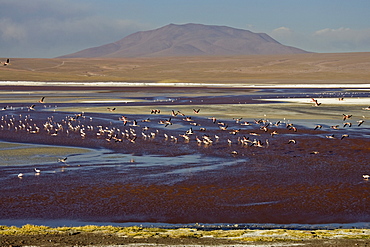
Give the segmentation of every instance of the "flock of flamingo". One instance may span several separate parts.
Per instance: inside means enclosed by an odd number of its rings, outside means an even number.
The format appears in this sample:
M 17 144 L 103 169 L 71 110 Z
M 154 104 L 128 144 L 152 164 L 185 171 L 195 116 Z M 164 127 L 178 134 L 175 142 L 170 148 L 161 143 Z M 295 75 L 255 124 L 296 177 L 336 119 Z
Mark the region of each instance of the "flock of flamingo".
M 201 108 L 192 109 L 192 114 L 186 115 L 180 111 L 172 110 L 167 114 L 159 109 L 151 109 L 145 117 L 141 116 L 142 119 L 134 119 L 135 115 L 126 116 L 117 113 L 119 107 L 107 107 L 106 109 L 110 117 L 105 127 L 101 121 L 95 124 L 94 117 L 83 112 L 76 114 L 67 114 L 59 120 L 51 114 L 45 121 L 36 121 L 37 116 L 33 117 L 36 112 L 44 112 L 45 97 L 42 97 L 37 103 L 25 108 L 22 113 L 16 114 L 12 113 L 16 108 L 9 106 L 3 107 L 0 123 L 0 131 L 16 132 L 22 135 L 27 134 L 32 135 L 43 134 L 48 138 L 58 138 L 59 136 L 79 138 L 83 140 L 87 138 L 96 138 L 107 143 L 137 144 L 139 142 L 156 140 L 161 144 L 169 143 L 173 145 L 180 143 L 190 144 L 195 143 L 199 146 L 206 148 L 216 145 L 226 147 L 231 156 L 236 157 L 246 148 L 263 148 L 267 149 L 273 144 L 281 144 L 282 140 L 274 141 L 281 133 L 289 138 L 282 141 L 287 145 L 298 144 L 295 136 L 299 136 L 299 128 L 289 121 L 282 120 L 273 122 L 267 119 L 254 119 L 250 121 L 244 121 L 242 117 L 229 120 L 219 120 L 214 117 L 201 117 Z M 353 126 L 351 114 L 343 114 L 342 119 L 343 128 L 339 125 L 327 126 L 327 130 L 344 130 Z M 326 134 L 324 138 L 342 140 L 350 136 L 346 133 L 342 133 L 338 138 L 336 134 Z M 319 131 L 323 129 L 323 125 L 317 124 L 312 129 Z M 357 121 L 357 128 L 361 127 L 365 120 L 361 119 Z M 363 179 L 370 180 L 370 174 L 363 174 Z M 310 150 L 309 154 L 319 154 L 319 150 Z M 58 162 L 66 163 L 67 157 L 58 159 Z M 321 105 L 316 99 L 312 99 L 316 107 Z M 40 174 L 40 170 L 35 168 L 35 173 Z M 22 178 L 25 174 L 19 173 L 18 177 Z

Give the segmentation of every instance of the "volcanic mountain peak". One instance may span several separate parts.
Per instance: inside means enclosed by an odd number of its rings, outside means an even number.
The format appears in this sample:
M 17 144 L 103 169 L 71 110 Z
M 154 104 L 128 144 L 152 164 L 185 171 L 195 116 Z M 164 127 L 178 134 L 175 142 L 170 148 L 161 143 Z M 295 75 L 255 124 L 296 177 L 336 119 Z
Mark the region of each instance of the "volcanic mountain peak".
M 296 48 L 283 45 L 278 42 L 265 33 L 254 33 L 250 31 L 223 26 L 196 24 L 189 23 L 181 25 L 174 24 L 170 24 L 154 30 L 136 32 L 116 42 L 96 47 L 90 48 L 71 54 L 66 55 L 61 57 L 67 58 L 78 57 L 150 57 L 183 56 L 214 56 L 237 55 L 266 54 L 283 54 L 306 53 L 306 51 Z

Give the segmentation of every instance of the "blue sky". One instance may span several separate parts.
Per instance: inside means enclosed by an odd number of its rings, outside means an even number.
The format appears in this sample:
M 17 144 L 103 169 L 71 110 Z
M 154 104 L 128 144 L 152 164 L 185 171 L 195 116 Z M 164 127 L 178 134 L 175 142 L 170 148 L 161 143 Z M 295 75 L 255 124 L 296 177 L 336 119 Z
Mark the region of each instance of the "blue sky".
M 211 25 L 221 25 L 248 30 L 259 33 L 266 33 L 284 45 L 289 45 L 313 52 L 355 52 L 370 51 L 370 1 L 365 0 L 217 0 L 45 0 L 0 0 L 0 57 L 54 57 L 75 52 L 79 50 L 116 41 L 134 32 L 155 29 L 171 23 L 177 24 L 196 23 Z

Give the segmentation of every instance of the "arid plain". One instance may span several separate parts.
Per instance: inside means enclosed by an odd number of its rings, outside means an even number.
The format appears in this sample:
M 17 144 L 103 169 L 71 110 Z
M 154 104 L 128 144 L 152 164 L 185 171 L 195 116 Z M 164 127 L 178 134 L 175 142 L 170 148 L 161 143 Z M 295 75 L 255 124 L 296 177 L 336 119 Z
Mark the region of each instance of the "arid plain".
M 369 59 L 370 53 L 341 53 L 325 54 L 312 53 L 308 54 L 280 55 L 255 55 L 236 57 L 179 57 L 157 58 L 134 58 L 106 59 L 99 58 L 93 59 L 55 59 L 17 58 L 11 59 L 11 66 L 1 68 L 1 81 L 98 81 L 157 82 L 181 82 L 212 83 L 271 84 L 294 84 L 307 83 L 311 84 L 330 83 L 367 83 L 369 79 Z
M 158 226 L 172 224 L 187 224 L 200 229 L 205 226 L 247 228 L 271 228 L 323 229 L 340 227 L 368 228 L 370 219 L 369 203 L 370 183 L 361 176 L 370 173 L 369 161 L 370 53 L 312 54 L 295 55 L 267 55 L 232 57 L 193 57 L 102 59 L 50 59 L 10 58 L 10 65 L 0 67 L 1 140 L 0 155 L 2 159 L 0 184 L 2 185 L 0 223 L 5 225 L 44 224 L 53 226 L 95 224 L 154 224 Z M 366 244 L 369 236 L 365 234 L 355 243 Z M 127 82 L 132 84 L 124 86 L 110 82 Z M 67 162 L 59 161 L 67 156 Z M 73 85 L 67 82 L 80 82 Z M 37 174 L 35 168 L 42 170 Z

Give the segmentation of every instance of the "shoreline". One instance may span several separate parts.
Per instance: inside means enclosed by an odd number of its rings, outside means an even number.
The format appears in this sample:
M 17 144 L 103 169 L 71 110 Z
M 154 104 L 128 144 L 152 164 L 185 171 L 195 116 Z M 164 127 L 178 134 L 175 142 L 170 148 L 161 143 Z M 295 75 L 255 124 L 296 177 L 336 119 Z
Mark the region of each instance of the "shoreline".
M 133 246 L 151 246 L 155 245 L 178 246 L 250 246 L 294 246 L 298 245 L 303 246 L 340 246 L 357 245 L 364 246 L 369 243 L 370 235 L 370 230 L 366 229 L 347 229 L 325 230 L 288 230 L 284 229 L 264 230 L 253 230 L 249 229 L 239 230 L 224 230 L 220 229 L 206 230 L 195 228 L 180 228 L 170 229 L 141 227 L 141 226 L 126 227 L 100 226 L 88 225 L 81 227 L 64 227 L 52 228 L 44 226 L 25 225 L 19 228 L 17 227 L 6 227 L 0 226 L 0 244 L 3 245 L 13 246 L 13 244 L 40 246 L 50 245 L 69 246 L 76 243 L 80 246 L 122 246 L 122 244 Z
M 170 223 L 148 222 L 101 222 L 85 221 L 62 219 L 55 220 L 29 219 L 13 219 L 9 220 L 5 219 L 0 219 L 0 226 L 7 227 L 15 227 L 20 228 L 26 225 L 43 226 L 49 227 L 51 228 L 66 227 L 76 228 L 85 226 L 108 227 L 108 226 L 125 228 L 130 227 L 156 228 L 165 229 L 180 229 L 178 228 L 195 229 L 208 231 L 215 230 L 247 230 L 245 229 L 254 230 L 277 230 L 277 229 L 310 231 L 311 230 L 323 230 L 352 229 L 370 229 L 370 222 L 332 223 L 289 223 L 285 224 L 273 223 Z
M 50 81 L 46 82 L 42 81 L 0 81 L 0 87 L 53 87 L 51 86 L 60 87 L 78 87 L 109 88 L 132 87 L 136 88 L 147 87 L 160 87 L 191 88 L 244 88 L 248 89 L 269 88 L 298 88 L 296 89 L 305 88 L 311 88 L 324 89 L 328 88 L 339 89 L 343 88 L 354 89 L 370 89 L 370 83 L 335 83 L 315 84 L 317 83 L 308 84 L 304 83 L 300 84 L 286 84 L 260 83 L 262 84 L 254 83 L 186 83 L 182 83 L 170 82 L 166 83 L 156 82 L 58 82 Z

